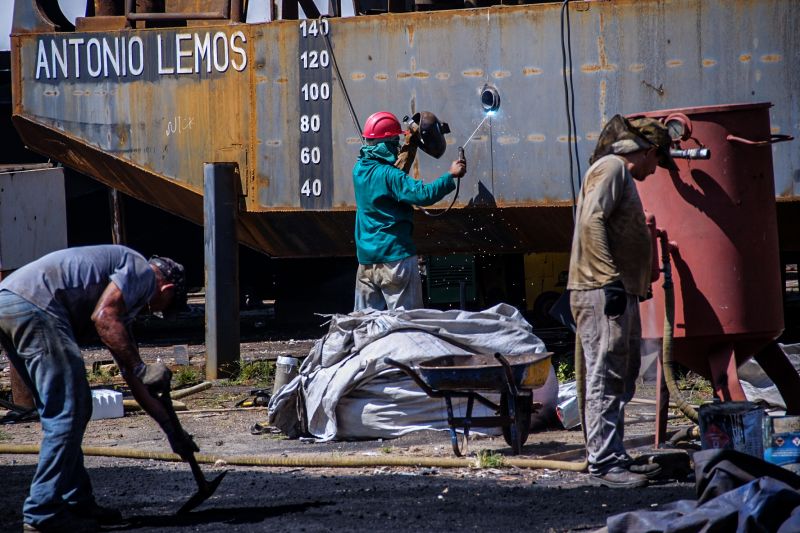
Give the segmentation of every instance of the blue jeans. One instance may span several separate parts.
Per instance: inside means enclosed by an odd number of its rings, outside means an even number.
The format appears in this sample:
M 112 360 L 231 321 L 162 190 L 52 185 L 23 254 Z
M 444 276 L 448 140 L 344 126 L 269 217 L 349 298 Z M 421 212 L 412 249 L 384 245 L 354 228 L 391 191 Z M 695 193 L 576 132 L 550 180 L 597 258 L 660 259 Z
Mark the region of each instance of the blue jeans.
M 35 525 L 57 518 L 68 510 L 68 506 L 93 504 L 94 499 L 88 474 L 84 466 L 81 445 L 84 433 L 92 411 L 92 400 L 83 360 L 70 326 L 13 293 L 3 290 L 0 294 L 0 341 L 11 363 L 32 391 L 41 422 L 43 434 L 37 469 L 23 507 L 24 522 Z

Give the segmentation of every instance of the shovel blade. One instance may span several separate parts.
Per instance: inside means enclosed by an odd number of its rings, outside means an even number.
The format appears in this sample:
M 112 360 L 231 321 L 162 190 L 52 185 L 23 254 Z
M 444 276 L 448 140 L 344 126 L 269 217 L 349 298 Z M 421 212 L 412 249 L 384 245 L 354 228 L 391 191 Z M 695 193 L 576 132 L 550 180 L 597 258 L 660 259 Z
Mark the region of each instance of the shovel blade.
M 178 511 L 177 514 L 184 514 L 188 513 L 202 503 L 213 494 L 224 477 L 228 473 L 224 471 L 214 479 L 198 489 L 197 493 L 192 496 Z

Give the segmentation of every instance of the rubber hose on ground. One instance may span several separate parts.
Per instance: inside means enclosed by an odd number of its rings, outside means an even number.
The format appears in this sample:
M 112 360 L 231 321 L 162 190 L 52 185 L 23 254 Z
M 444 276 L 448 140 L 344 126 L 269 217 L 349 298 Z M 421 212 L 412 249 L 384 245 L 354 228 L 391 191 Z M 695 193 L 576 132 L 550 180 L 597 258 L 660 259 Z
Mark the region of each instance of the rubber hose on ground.
M 276 467 L 342 468 L 377 467 L 426 467 L 449 468 L 467 468 L 475 465 L 474 461 L 467 458 L 403 456 L 327 456 L 322 454 L 291 456 L 276 455 L 254 456 L 233 456 L 227 457 L 202 454 L 196 454 L 196 458 L 199 463 L 213 464 L 222 460 L 226 465 Z M 96 456 L 181 462 L 180 456 L 172 453 L 144 451 L 129 448 L 84 446 L 82 449 L 85 456 Z M 529 459 L 514 457 L 503 457 L 502 466 L 536 469 L 545 468 L 580 472 L 586 469 L 586 463 L 540 459 Z M 39 445 L 29 444 L 0 444 L 0 454 L 38 454 L 40 450 Z
M 669 243 L 666 231 L 659 230 L 659 237 L 661 245 L 664 280 L 663 288 L 664 290 L 665 312 L 662 348 L 662 364 L 665 380 L 671 397 L 684 415 L 696 424 L 699 420 L 698 413 L 683 396 L 677 385 L 675 367 L 672 351 L 672 346 L 674 327 L 675 304 L 674 289 L 669 252 Z

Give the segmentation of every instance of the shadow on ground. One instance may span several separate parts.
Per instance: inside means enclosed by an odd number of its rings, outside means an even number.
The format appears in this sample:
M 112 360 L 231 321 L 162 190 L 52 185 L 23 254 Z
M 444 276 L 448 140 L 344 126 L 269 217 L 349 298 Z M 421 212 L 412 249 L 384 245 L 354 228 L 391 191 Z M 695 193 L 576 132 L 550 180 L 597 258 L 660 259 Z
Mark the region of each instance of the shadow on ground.
M 127 523 L 108 529 L 119 531 L 387 531 L 435 531 L 469 529 L 513 531 L 554 531 L 589 530 L 603 526 L 607 517 L 620 512 L 658 507 L 674 500 L 694 498 L 694 486 L 687 483 L 658 485 L 636 490 L 615 490 L 588 485 L 584 476 L 578 476 L 566 484 L 555 486 L 514 475 L 512 469 L 493 476 L 483 471 L 441 472 L 433 475 L 422 475 L 431 470 L 385 473 L 377 470 L 358 475 L 346 474 L 325 475 L 311 469 L 295 469 L 281 473 L 266 469 L 232 468 L 213 496 L 188 515 L 175 515 L 182 504 L 196 492 L 196 486 L 186 465 L 91 457 L 87 462 L 98 501 L 104 505 L 118 507 L 126 518 Z M 34 469 L 31 458 L 20 459 L 20 463 L 9 464 L 16 456 L 0 456 L 0 474 L 4 487 L 0 499 L 0 531 L 21 531 L 21 509 Z M 208 477 L 218 472 L 209 468 Z

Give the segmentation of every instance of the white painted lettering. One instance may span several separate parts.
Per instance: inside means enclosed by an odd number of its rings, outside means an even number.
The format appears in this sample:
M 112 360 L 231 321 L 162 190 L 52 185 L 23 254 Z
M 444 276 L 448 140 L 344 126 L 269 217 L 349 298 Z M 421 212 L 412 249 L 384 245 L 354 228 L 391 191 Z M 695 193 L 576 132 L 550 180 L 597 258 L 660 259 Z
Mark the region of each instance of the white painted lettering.
M 68 41 L 69 45 L 73 47 L 74 55 L 74 66 L 75 64 L 74 74 L 76 78 L 80 78 L 80 62 L 79 49 L 80 45 L 84 43 L 84 38 L 69 38 Z
M 194 37 L 195 72 L 199 74 L 202 62 L 205 62 L 206 66 L 206 72 L 210 74 L 212 66 L 210 38 L 210 34 L 206 32 L 201 43 L 198 33 Z
M 120 76 L 120 61 L 119 42 L 119 38 L 115 37 L 114 40 L 114 48 L 113 53 L 106 38 L 103 39 L 103 73 L 104 77 L 108 77 L 109 71 L 108 67 L 109 61 L 117 76 Z
M 162 36 L 159 34 L 157 37 L 157 44 L 158 66 L 158 74 L 173 74 L 175 70 L 171 67 L 166 67 L 163 65 L 162 42 Z
M 127 63 L 126 52 L 127 48 L 126 46 L 125 37 L 121 37 L 120 56 L 121 71 L 122 76 L 127 76 Z
M 67 42 L 62 39 L 62 49 L 60 54 L 55 39 L 51 40 L 51 62 L 53 67 L 52 76 L 53 78 L 57 78 L 58 67 L 60 67 L 62 75 L 65 79 L 68 75 L 67 60 Z
M 102 70 L 101 45 L 97 38 L 92 38 L 87 41 L 86 52 L 87 68 L 89 75 L 96 78 L 101 74 Z M 96 68 L 93 68 L 93 57 L 96 61 Z M 94 53 L 92 50 L 94 47 Z
M 139 76 L 143 71 L 144 63 L 143 43 L 141 37 L 135 36 L 128 41 L 128 69 L 132 76 Z M 134 55 L 138 55 L 138 64 L 135 63 L 134 59 Z
M 214 35 L 213 42 L 213 57 L 215 69 L 219 72 L 223 72 L 227 71 L 229 64 L 229 56 L 227 38 L 226 34 L 222 32 L 218 32 Z M 222 44 L 221 50 L 219 43 L 221 40 Z
M 50 78 L 50 70 L 44 43 L 42 40 L 38 40 L 37 61 L 37 66 L 35 78 L 40 80 L 42 69 L 44 69 L 44 74 L 45 78 Z
M 192 54 L 192 49 L 185 50 L 181 47 L 183 41 L 191 40 L 192 35 L 187 33 L 179 33 L 175 35 L 176 57 L 177 74 L 191 74 L 193 71 L 191 66 L 183 67 L 182 64 L 184 58 L 191 58 Z
M 247 41 L 246 37 L 242 31 L 236 31 L 231 37 L 230 43 L 231 49 L 234 53 L 240 55 L 241 60 L 238 64 L 235 59 L 231 61 L 231 63 L 235 70 L 240 72 L 244 70 L 247 64 L 247 57 L 245 49 L 236 45 L 236 40 L 237 38 L 241 39 L 242 43 L 246 43 Z

